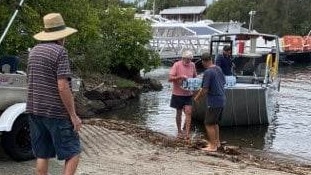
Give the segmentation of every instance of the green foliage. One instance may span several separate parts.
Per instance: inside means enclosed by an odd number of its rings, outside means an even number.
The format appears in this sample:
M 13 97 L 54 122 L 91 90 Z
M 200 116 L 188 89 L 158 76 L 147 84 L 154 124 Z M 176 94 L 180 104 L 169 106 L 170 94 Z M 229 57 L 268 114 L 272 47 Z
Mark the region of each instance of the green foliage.
M 110 6 L 107 10 L 102 13 L 102 21 L 101 26 L 103 33 L 102 39 L 103 41 L 103 49 L 106 51 L 105 56 L 105 62 L 109 65 L 111 70 L 117 69 L 118 66 L 123 66 L 130 70 L 138 71 L 142 69 L 149 70 L 159 65 L 160 61 L 158 55 L 145 47 L 149 44 L 149 40 L 152 39 L 151 26 L 145 21 L 138 19 L 134 19 L 134 10 Z
M 248 22 L 249 18 L 249 14 L 248 16 L 249 11 L 253 10 L 255 3 L 253 0 L 219 0 L 219 1 L 211 5 L 207 10 L 207 18 L 216 21 L 231 21 L 229 20 L 244 22 Z
M 61 13 L 65 21 L 66 25 L 78 29 L 78 33 L 71 36 L 66 40 L 66 46 L 68 50 L 76 71 L 81 74 L 96 73 L 105 73 L 115 69 L 120 65 L 124 65 L 129 69 L 139 70 L 141 69 L 148 70 L 160 64 L 158 55 L 145 47 L 151 38 L 150 25 L 143 21 L 134 19 L 134 11 L 130 9 L 125 9 L 119 8 L 119 5 L 128 6 L 130 5 L 118 0 L 58 0 L 26 0 L 21 11 L 17 16 L 6 37 L 0 48 L 1 55 L 5 54 L 20 55 L 26 51 L 28 47 L 32 47 L 38 42 L 33 39 L 33 35 L 43 30 L 43 24 L 42 17 L 48 13 L 54 12 Z M 0 2 L 0 28 L 2 32 L 14 11 L 15 2 L 5 1 L 5 3 Z M 107 11 L 108 3 L 113 5 Z
M 133 87 L 137 87 L 136 83 L 130 80 L 121 78 L 116 78 L 115 85 L 119 88 L 124 88 Z
M 3 41 L 0 46 L 0 52 L 2 56 L 2 54 L 13 55 L 20 52 L 24 51 L 33 44 L 31 37 L 28 34 L 28 27 L 33 25 L 33 20 L 27 24 L 23 21 L 27 20 L 23 18 L 20 15 L 16 16 L 16 17 Z M 14 2 L 9 2 L 11 3 L 4 4 L 0 4 L 0 12 L 1 28 L 0 26 L 1 32 L 1 36 L 3 31 L 4 31 L 8 24 L 15 11 L 15 7 Z M 23 9 L 23 11 L 19 13 L 21 14 L 25 11 Z M 30 13 L 31 16 L 31 10 L 29 13 Z
M 311 15 L 310 4 L 311 6 L 311 1 L 307 0 L 220 0 L 208 7 L 206 18 L 211 19 L 215 21 L 227 21 L 231 20 L 243 22 L 246 22 L 247 26 L 249 22 L 249 13 L 251 10 L 255 10 L 256 14 L 254 17 L 254 29 L 260 32 L 270 33 L 282 36 L 287 34 L 306 35 L 311 28 L 310 24 L 311 20 L 310 15 Z

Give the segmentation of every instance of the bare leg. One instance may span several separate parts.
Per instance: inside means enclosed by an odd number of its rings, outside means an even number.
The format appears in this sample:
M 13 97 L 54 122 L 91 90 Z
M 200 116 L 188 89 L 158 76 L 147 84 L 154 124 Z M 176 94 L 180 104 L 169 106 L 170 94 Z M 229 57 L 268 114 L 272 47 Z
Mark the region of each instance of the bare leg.
M 36 164 L 36 168 L 35 172 L 36 170 L 36 175 L 48 175 L 48 159 L 37 158 Z
M 217 124 L 215 125 L 216 137 L 216 143 L 217 147 L 220 147 L 221 145 L 219 133 L 219 125 Z
M 63 175 L 74 175 L 78 165 L 79 161 L 79 155 L 77 155 L 65 161 L 65 167 L 64 165 Z
M 215 125 L 205 125 L 206 131 L 207 131 L 208 139 L 209 143 L 207 147 L 206 147 L 201 150 L 210 151 L 217 151 L 217 147 L 216 134 L 216 129 Z
M 186 123 L 185 121 L 182 129 L 184 132 L 186 129 Z
M 184 112 L 186 117 L 185 120 L 186 138 L 187 139 L 191 138 L 190 137 L 191 125 L 191 116 L 192 106 L 187 105 L 187 106 L 184 107 Z
M 176 123 L 178 132 L 178 136 L 181 136 L 182 132 L 181 128 L 182 114 L 182 110 L 180 109 L 176 109 Z

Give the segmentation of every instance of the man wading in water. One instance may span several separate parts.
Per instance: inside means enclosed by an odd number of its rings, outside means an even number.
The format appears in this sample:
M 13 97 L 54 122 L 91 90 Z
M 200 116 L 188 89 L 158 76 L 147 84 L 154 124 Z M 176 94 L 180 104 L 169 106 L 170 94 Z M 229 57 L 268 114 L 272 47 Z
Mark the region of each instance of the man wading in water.
M 182 85 L 182 81 L 187 79 L 188 78 L 195 78 L 197 75 L 195 64 L 190 60 L 194 57 L 193 56 L 192 52 L 188 50 L 185 50 L 182 55 L 182 59 L 174 63 L 174 64 L 170 70 L 169 75 L 169 82 L 173 82 L 173 88 L 170 106 L 171 107 L 176 109 L 176 122 L 178 133 L 177 137 L 180 138 L 184 136 L 181 128 L 182 118 L 182 112 L 186 113 L 185 114 L 185 127 L 186 131 L 185 135 L 185 139 L 189 140 L 190 136 L 191 123 L 192 103 L 192 91 L 182 89 L 181 87 Z

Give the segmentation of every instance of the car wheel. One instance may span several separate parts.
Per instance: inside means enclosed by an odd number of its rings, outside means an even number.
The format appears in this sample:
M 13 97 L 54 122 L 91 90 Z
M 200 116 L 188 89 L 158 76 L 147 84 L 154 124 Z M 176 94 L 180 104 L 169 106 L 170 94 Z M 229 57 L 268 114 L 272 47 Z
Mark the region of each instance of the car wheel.
M 29 124 L 28 117 L 25 115 L 21 115 L 16 119 L 10 132 L 3 132 L 2 138 L 1 139 L 1 143 L 4 150 L 13 160 L 20 161 L 24 161 L 29 160 L 34 158 L 31 145 L 30 136 Z

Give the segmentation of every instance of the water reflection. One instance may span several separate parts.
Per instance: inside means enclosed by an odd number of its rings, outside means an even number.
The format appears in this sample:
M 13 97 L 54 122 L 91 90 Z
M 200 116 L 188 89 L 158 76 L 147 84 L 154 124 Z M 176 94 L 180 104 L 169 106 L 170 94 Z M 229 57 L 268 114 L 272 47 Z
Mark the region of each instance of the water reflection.
M 311 125 L 311 111 L 310 107 L 311 93 L 310 86 L 311 84 L 309 71 L 310 73 L 311 67 L 309 66 L 297 66 L 295 67 L 289 67 L 283 68 L 282 73 L 282 79 L 281 90 L 277 97 L 279 105 L 279 111 L 277 114 L 277 118 L 275 122 L 276 133 L 271 150 L 284 153 L 292 154 L 298 156 L 304 157 L 307 159 L 311 160 L 311 155 L 309 154 L 311 151 L 311 147 L 309 146 L 311 143 L 310 139 Z
M 310 135 L 311 131 L 311 110 L 310 105 L 311 97 L 310 80 L 311 78 L 309 74 L 311 67 L 306 66 L 304 67 L 291 67 L 281 68 L 282 78 L 281 89 L 276 98 L 278 102 L 278 107 L 276 117 L 272 124 L 268 126 L 231 127 L 221 128 L 220 134 L 222 139 L 233 145 L 237 145 L 245 147 L 250 147 L 268 151 L 283 153 L 289 155 L 300 156 L 311 161 Z M 177 131 L 175 121 L 175 110 L 169 107 L 169 103 L 171 94 L 171 85 L 167 80 L 169 67 L 161 67 L 161 68 L 147 74 L 144 76 L 154 78 L 160 80 L 163 86 L 163 90 L 159 92 L 150 92 L 141 94 L 140 98 L 130 103 L 127 108 L 122 110 L 117 113 L 105 114 L 106 117 L 128 120 L 149 128 L 156 131 L 164 133 L 168 135 L 176 135 Z M 205 134 L 204 127 L 200 124 L 195 124 L 193 128 L 194 134 Z

